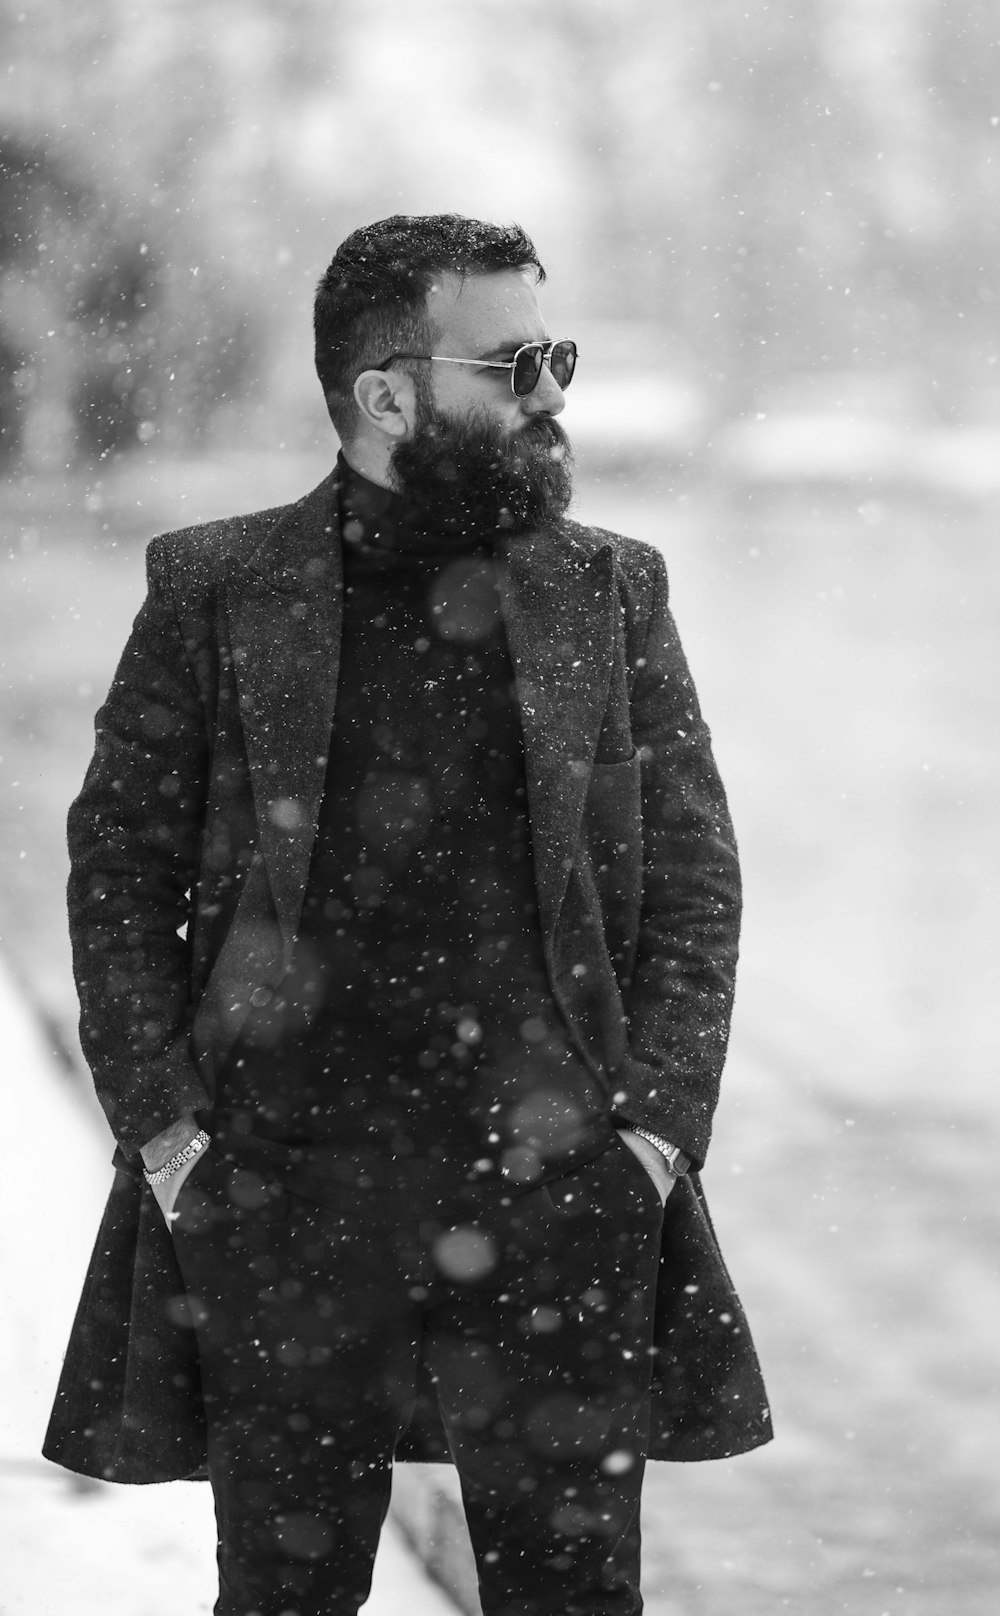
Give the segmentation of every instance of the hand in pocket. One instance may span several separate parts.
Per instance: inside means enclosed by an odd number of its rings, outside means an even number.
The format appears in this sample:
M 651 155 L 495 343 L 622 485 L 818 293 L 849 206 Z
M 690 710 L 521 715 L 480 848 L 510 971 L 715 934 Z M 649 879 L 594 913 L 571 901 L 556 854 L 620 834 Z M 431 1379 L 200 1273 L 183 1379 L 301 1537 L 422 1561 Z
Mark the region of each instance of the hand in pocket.
M 180 1190 L 192 1170 L 202 1158 L 208 1146 L 186 1162 L 164 1182 L 150 1187 L 169 1228 L 176 1216 L 175 1205 Z
M 676 1181 L 675 1176 L 670 1170 L 663 1155 L 651 1142 L 627 1129 L 621 1128 L 617 1131 L 619 1138 L 633 1153 L 651 1177 L 664 1205 Z

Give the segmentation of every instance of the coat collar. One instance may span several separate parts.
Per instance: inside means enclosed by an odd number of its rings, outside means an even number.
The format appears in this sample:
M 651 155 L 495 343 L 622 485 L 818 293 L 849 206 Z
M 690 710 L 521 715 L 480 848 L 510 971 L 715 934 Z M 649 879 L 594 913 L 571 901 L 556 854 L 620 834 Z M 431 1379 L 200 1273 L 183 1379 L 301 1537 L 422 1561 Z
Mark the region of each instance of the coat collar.
M 342 587 L 339 508 L 340 478 L 336 468 L 318 486 L 297 502 L 283 509 L 274 525 L 250 554 L 235 560 L 233 578 L 250 580 L 250 587 L 263 585 L 279 593 L 292 593 L 309 596 L 329 589 L 332 579 Z
M 234 660 L 263 854 L 287 948 L 291 948 L 299 921 L 318 822 L 336 700 L 342 620 L 343 569 L 339 516 L 339 480 L 335 472 L 302 500 L 284 510 L 256 550 L 232 566 L 227 591 Z M 507 543 L 498 557 L 498 586 L 522 718 L 529 808 L 542 929 L 547 942 L 553 938 L 568 877 L 608 691 L 615 619 L 611 547 L 583 545 L 568 524 Z

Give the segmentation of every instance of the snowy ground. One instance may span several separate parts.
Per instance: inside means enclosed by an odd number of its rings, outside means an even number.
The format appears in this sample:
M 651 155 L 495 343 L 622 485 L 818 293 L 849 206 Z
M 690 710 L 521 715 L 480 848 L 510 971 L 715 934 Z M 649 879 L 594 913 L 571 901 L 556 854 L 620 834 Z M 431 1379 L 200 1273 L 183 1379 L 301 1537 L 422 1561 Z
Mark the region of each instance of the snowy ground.
M 670 564 L 677 613 L 731 794 L 746 865 L 748 918 L 733 1051 L 707 1181 L 722 1240 L 755 1328 L 774 1402 L 779 1441 L 732 1464 L 654 1469 L 647 1488 L 645 1578 L 650 1616 L 770 1616 L 785 1609 L 814 1616 L 988 1616 L 1000 1585 L 1000 1286 L 995 1183 L 1000 1115 L 995 1027 L 1000 991 L 996 826 L 1000 802 L 996 617 L 1000 560 L 989 510 L 803 494 L 741 507 L 695 488 L 677 500 L 651 481 L 585 487 L 581 508 L 595 519 L 661 543 Z M 163 525 L 298 493 L 321 468 L 243 463 L 220 476 L 213 466 L 118 484 L 107 503 L 51 489 L 20 500 L 0 593 L 9 693 L 0 700 L 0 927 L 17 969 L 71 1043 L 72 1003 L 62 916 L 62 818 L 89 751 L 89 721 L 141 592 L 141 539 Z M 17 1131 L 4 1188 L 3 1260 L 11 1269 L 3 1383 L 16 1434 L 0 1463 L 6 1542 L 0 1613 L 87 1610 L 124 1542 L 136 1556 L 138 1586 L 172 1587 L 162 1612 L 208 1608 L 196 1564 L 205 1540 L 168 1507 L 203 1507 L 189 1489 L 83 1494 L 34 1459 L 35 1434 L 70 1317 L 106 1177 L 106 1145 L 71 1147 L 75 1095 L 21 1110 L 23 1055 L 4 1047 Z M 120 1616 L 147 1616 L 131 1601 Z

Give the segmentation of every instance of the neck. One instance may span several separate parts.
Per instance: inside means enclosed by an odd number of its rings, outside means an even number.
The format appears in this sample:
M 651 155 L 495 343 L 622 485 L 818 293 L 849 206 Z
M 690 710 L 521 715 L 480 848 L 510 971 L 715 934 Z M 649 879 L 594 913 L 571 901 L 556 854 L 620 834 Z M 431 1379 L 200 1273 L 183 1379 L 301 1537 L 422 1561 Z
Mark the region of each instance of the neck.
M 370 446 L 357 439 L 351 446 L 342 445 L 341 452 L 351 470 L 380 487 L 393 492 L 398 492 L 393 486 L 389 474 L 389 453 Z
M 372 481 L 355 467 L 342 449 L 337 463 L 341 468 L 340 511 L 345 539 L 352 549 L 363 549 L 369 554 L 395 552 L 440 559 L 447 556 L 488 549 L 493 536 L 475 532 L 458 531 L 448 534 L 438 524 L 422 522 L 405 495 Z

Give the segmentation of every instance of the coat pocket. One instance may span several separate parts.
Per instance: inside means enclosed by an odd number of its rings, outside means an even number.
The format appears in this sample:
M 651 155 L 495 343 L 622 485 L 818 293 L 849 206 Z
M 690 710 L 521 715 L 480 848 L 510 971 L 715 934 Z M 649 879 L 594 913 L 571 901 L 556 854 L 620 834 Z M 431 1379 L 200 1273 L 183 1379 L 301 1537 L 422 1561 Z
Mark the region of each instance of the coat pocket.
M 187 1221 L 187 1210 L 189 1206 L 197 1207 L 205 1204 L 207 1198 L 201 1186 L 202 1177 L 210 1173 L 213 1167 L 218 1164 L 218 1157 L 211 1145 L 207 1145 L 196 1157 L 178 1190 L 173 1205 L 172 1218 L 169 1226 L 171 1233 L 175 1233 L 183 1220 Z M 200 1219 L 196 1213 L 194 1222 L 205 1221 L 204 1214 Z
M 618 1130 L 615 1145 L 611 1148 L 626 1159 L 622 1166 L 623 1175 L 631 1175 L 632 1181 L 636 1186 L 639 1197 L 653 1209 L 658 1217 L 662 1218 L 666 1204 L 653 1177 L 641 1159 L 620 1136 L 622 1131 Z

